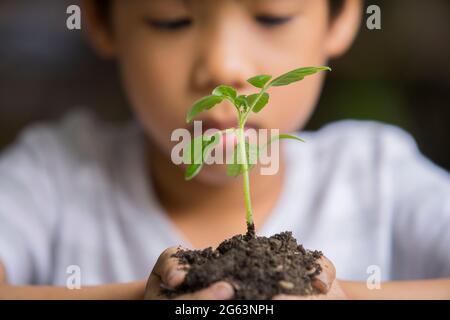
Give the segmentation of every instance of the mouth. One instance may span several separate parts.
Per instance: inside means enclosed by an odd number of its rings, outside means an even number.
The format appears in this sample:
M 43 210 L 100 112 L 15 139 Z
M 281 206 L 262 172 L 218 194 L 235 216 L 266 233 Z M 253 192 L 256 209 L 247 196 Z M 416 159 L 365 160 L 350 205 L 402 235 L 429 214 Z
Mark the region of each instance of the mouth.
M 238 129 L 238 122 L 236 119 L 232 120 L 224 120 L 218 121 L 214 119 L 201 119 L 201 126 L 201 130 L 193 124 L 189 128 L 194 137 L 206 132 L 209 134 L 213 134 L 218 131 L 224 131 L 227 129 Z M 237 136 L 235 132 L 231 131 L 232 132 L 223 132 L 221 142 L 224 152 L 233 151 L 238 142 L 236 141 L 238 140 Z M 244 130 L 244 136 L 250 140 L 254 135 L 251 134 L 251 132 L 257 132 L 262 127 L 252 121 L 247 121 Z
M 213 132 L 213 130 L 219 131 L 223 131 L 223 130 L 235 128 L 236 130 L 238 127 L 238 122 L 236 119 L 232 120 L 220 120 L 220 121 L 213 119 L 201 119 L 196 121 L 201 121 L 202 132 L 203 131 L 204 132 L 208 130 L 212 130 L 209 132 Z M 261 128 L 259 125 L 251 121 L 247 121 L 244 130 L 251 129 L 257 130 Z M 194 133 L 194 124 L 191 124 L 189 130 Z

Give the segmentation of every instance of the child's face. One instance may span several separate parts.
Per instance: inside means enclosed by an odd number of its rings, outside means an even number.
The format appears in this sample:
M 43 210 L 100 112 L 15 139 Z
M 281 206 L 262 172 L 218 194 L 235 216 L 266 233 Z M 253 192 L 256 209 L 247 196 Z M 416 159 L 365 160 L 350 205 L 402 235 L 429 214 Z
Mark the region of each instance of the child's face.
M 222 84 L 233 85 L 241 94 L 254 93 L 255 89 L 245 81 L 250 77 L 259 74 L 278 75 L 297 67 L 325 65 L 329 58 L 340 54 L 348 47 L 357 29 L 359 12 L 359 0 L 348 0 L 341 15 L 335 22 L 329 20 L 329 0 L 134 0 L 130 1 L 114 1 L 112 8 L 112 29 L 107 37 L 103 32 L 94 32 L 94 40 L 101 51 L 117 59 L 126 91 L 132 106 L 154 142 L 169 156 L 173 144 L 169 138 L 174 129 L 186 127 L 185 118 L 186 112 L 194 101 L 210 93 L 215 86 Z M 261 113 L 250 116 L 249 124 L 257 128 L 276 128 L 287 132 L 300 129 L 310 116 L 318 99 L 324 75 L 317 75 L 305 79 L 298 84 L 270 91 L 270 105 Z M 204 129 L 211 127 L 222 129 L 236 124 L 235 108 L 225 102 L 200 116 L 198 120 L 204 120 Z

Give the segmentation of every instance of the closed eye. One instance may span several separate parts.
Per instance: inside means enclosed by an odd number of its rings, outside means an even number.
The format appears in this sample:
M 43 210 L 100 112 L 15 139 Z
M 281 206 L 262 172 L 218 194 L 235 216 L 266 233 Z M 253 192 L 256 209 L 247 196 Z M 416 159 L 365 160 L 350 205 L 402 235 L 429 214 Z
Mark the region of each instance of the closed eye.
M 294 18 L 291 16 L 277 16 L 263 15 L 259 15 L 255 17 L 255 18 L 257 22 L 264 26 L 271 27 L 285 24 L 292 20 Z
M 176 31 L 185 28 L 190 27 L 192 24 L 192 19 L 188 18 L 178 18 L 180 19 L 162 20 L 157 20 L 147 19 L 147 23 L 151 26 L 156 29 L 163 30 L 172 31 Z

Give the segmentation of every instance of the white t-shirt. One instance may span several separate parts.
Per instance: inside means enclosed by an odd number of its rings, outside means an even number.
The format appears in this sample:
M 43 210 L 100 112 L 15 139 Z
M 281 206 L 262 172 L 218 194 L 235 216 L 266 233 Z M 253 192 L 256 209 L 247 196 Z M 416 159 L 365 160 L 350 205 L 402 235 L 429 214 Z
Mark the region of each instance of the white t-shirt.
M 65 285 L 73 266 L 80 267 L 82 285 L 132 281 L 147 277 L 162 249 L 176 245 L 190 246 L 160 207 L 151 188 L 143 159 L 144 134 L 135 122 L 122 125 L 104 123 L 87 112 L 76 112 L 70 114 L 58 123 L 34 125 L 23 132 L 16 143 L 8 148 L 0 157 L 0 260 L 5 266 L 11 284 L 42 284 Z M 343 121 L 329 125 L 317 132 L 304 132 L 300 135 L 308 141 L 305 145 L 285 141 L 287 172 L 281 197 L 266 223 L 259 230 L 259 235 L 268 235 L 291 229 L 296 238 L 308 248 L 321 250 L 335 263 L 338 278 L 366 281 L 374 265 L 382 280 L 422 278 L 450 276 L 450 175 L 429 161 L 420 154 L 412 138 L 398 128 L 374 122 Z

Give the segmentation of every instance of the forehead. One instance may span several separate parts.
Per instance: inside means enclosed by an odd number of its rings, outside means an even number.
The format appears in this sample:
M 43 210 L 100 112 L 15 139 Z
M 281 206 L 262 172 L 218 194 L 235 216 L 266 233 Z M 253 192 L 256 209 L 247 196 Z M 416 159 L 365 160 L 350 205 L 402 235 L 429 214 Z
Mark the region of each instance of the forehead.
M 231 3 L 242 4 L 248 6 L 254 6 L 270 4 L 284 4 L 288 3 L 295 4 L 303 4 L 309 1 L 301 0 L 135 0 L 131 1 L 126 1 L 126 3 L 131 3 L 150 6 L 174 6 L 174 5 L 187 7 L 191 7 L 195 5 L 205 5 L 209 4 L 216 5 L 220 5 L 224 3 Z

